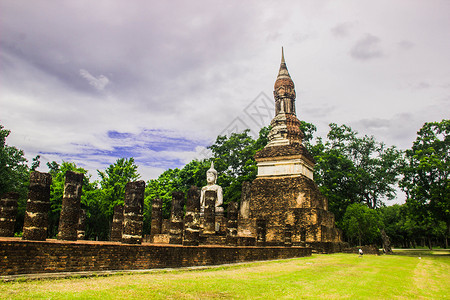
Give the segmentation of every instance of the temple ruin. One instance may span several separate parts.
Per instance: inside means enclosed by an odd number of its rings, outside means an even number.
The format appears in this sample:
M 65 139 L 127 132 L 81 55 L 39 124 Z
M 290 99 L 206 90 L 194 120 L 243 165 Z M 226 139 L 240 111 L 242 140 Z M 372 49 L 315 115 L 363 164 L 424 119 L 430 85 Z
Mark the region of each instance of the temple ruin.
M 342 232 L 335 227 L 334 215 L 328 209 L 328 200 L 320 192 L 314 180 L 314 160 L 302 143 L 303 135 L 295 109 L 296 92 L 282 53 L 280 68 L 274 86 L 275 115 L 272 121 L 267 145 L 254 155 L 257 165 L 257 178 L 251 182 L 243 182 L 240 203 L 226 201 L 223 197 L 222 188 L 216 184 L 217 174 L 213 164 L 206 173 L 207 185 L 200 190 L 193 185 L 186 194 L 176 190 L 172 194 L 170 219 L 164 219 L 162 213 L 163 203 L 160 198 L 152 199 L 151 225 L 150 236 L 143 236 L 144 181 L 128 182 L 125 188 L 124 205 L 115 205 L 110 240 L 118 243 L 84 241 L 86 214 L 80 207 L 83 174 L 67 171 L 59 225 L 58 241 L 46 241 L 50 192 L 51 174 L 31 172 L 30 183 L 22 240 L 13 238 L 0 240 L 0 274 L 40 273 L 61 271 L 141 269 L 156 267 L 175 267 L 297 257 L 311 255 L 312 250 L 325 253 L 342 251 L 349 246 L 342 242 Z M 17 197 L 8 193 L 0 200 L 0 234 L 10 236 L 14 226 Z

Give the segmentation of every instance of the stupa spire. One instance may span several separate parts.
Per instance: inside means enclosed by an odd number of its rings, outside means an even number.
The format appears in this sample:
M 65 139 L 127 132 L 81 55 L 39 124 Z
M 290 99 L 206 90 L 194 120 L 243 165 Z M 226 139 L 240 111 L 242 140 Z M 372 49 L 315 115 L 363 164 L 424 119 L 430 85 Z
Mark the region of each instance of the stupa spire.
M 285 62 L 284 53 L 284 49 L 282 46 L 282 54 L 280 66 L 279 72 L 277 78 L 277 82 L 278 80 L 279 79 L 289 79 L 292 83 L 293 84 Z M 275 84 L 276 86 L 276 83 Z

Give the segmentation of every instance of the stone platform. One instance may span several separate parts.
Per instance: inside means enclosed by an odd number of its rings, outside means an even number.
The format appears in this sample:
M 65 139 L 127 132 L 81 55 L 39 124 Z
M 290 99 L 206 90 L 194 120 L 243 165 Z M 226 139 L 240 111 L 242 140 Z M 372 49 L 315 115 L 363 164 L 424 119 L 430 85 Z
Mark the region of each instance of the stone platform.
M 312 248 L 302 247 L 241 247 L 207 245 L 201 246 L 188 246 L 155 244 L 129 245 L 115 242 L 77 241 L 62 241 L 50 239 L 43 241 L 25 241 L 18 238 L 6 238 L 0 237 L 0 276 L 10 275 L 65 272 L 97 271 L 116 270 L 138 270 L 158 268 L 167 268 L 214 265 L 241 262 L 292 258 L 296 257 L 311 256 Z

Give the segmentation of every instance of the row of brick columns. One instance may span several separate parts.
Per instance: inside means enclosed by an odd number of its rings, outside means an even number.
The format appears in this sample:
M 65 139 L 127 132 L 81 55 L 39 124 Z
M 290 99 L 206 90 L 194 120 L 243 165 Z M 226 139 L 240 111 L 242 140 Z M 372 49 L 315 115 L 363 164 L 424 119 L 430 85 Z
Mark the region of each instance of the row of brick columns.
M 173 192 L 169 228 L 169 243 L 191 246 L 199 245 L 200 233 L 200 228 L 203 227 L 203 234 L 215 234 L 215 204 L 217 195 L 215 191 L 206 191 L 203 224 L 200 224 L 200 190 L 193 185 L 188 191 L 186 196 L 186 214 L 182 213 L 185 202 L 185 194 L 181 192 Z M 110 240 L 130 244 L 141 244 L 143 235 L 143 216 L 145 181 L 128 182 L 125 189 L 124 205 L 117 205 L 114 209 Z M 22 239 L 41 241 L 47 239 L 48 214 L 50 207 L 50 190 L 52 179 L 51 174 L 34 171 L 30 176 L 30 183 L 25 215 Z M 81 197 L 84 174 L 68 171 L 65 175 L 65 183 L 57 239 L 73 241 L 85 238 L 86 211 L 81 208 Z M 0 200 L 0 236 L 13 236 L 17 209 L 18 193 L 6 193 Z M 163 221 L 161 199 L 157 198 L 152 202 L 151 235 L 161 234 Z M 227 236 L 237 236 L 237 203 L 230 203 L 228 211 Z
M 28 240 L 43 241 L 47 239 L 48 218 L 48 214 L 50 207 L 50 190 L 52 179 L 51 174 L 34 171 L 30 175 L 30 183 L 24 221 L 22 240 Z M 70 171 L 67 171 L 65 175 L 65 182 L 57 238 L 60 240 L 74 241 L 78 239 L 84 239 L 86 222 L 86 211 L 81 208 L 81 203 L 82 183 L 84 178 L 83 174 Z M 124 243 L 141 243 L 142 238 L 143 220 L 143 209 L 145 185 L 144 181 L 128 182 L 125 189 L 125 204 L 117 215 L 120 216 L 120 225 L 117 231 L 112 230 L 112 234 L 120 232 L 120 240 Z M 18 193 L 5 193 L 0 200 L 0 236 L 14 236 L 14 226 L 16 221 Z

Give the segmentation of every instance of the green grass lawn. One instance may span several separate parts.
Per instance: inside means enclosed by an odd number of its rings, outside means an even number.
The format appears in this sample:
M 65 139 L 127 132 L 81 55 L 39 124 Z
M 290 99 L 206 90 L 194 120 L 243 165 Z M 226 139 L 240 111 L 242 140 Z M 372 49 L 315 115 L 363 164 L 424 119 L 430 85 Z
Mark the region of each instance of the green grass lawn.
M 361 258 L 353 254 L 314 255 L 310 257 L 278 261 L 262 262 L 200 270 L 167 271 L 99 277 L 65 279 L 0 283 L 0 299 L 69 299 L 73 298 L 92 299 L 115 299 L 130 298 L 153 299 L 186 299 L 233 298 L 256 299 L 305 298 L 322 299 L 327 298 L 424 299 L 448 299 L 450 294 L 450 252 L 445 250 L 431 251 L 422 250 L 396 251 L 397 255 L 383 256 L 365 255 Z

